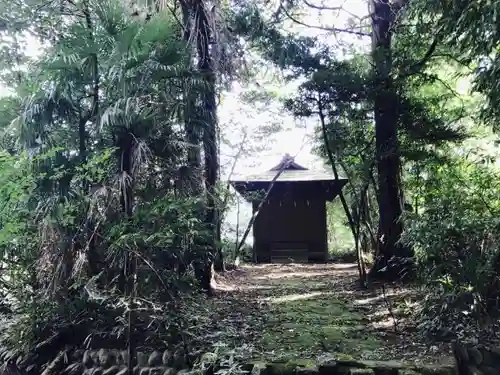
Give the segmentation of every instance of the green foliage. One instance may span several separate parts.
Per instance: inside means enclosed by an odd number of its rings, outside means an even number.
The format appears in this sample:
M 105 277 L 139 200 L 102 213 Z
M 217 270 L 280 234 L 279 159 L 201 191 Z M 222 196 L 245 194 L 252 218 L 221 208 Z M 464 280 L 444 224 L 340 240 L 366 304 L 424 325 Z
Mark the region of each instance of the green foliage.
M 111 0 L 68 3 L 69 9 L 48 9 L 60 23 L 54 26 L 52 43 L 45 48 L 45 53 L 28 67 L 31 77 L 15 87 L 15 94 L 0 101 L 3 119 L 0 128 L 3 133 L 0 157 L 0 249 L 5 267 L 0 272 L 0 285 L 12 324 L 1 339 L 11 350 L 10 360 L 48 339 L 48 356 L 40 355 L 35 362 L 39 369 L 66 345 L 109 345 L 125 346 L 128 326 L 130 258 L 137 258 L 135 294 L 137 316 L 133 329 L 142 334 L 137 339 L 138 345 L 159 347 L 184 343 L 186 313 L 196 284 L 190 266 L 207 252 L 202 199 L 184 194 L 180 175 L 187 152 L 182 129 L 185 114 L 183 98 L 188 90 L 205 90 L 204 78 L 192 70 L 189 53 L 179 23 L 171 14 L 162 11 L 145 22 L 129 17 L 123 3 Z M 59 341 L 52 338 L 66 334 L 70 326 L 72 333 Z M 30 21 L 20 16 L 20 21 Z
M 484 165 L 470 164 L 464 155 L 474 142 L 479 143 L 486 124 L 496 126 L 498 118 L 498 63 L 496 53 L 499 39 L 496 25 L 497 3 L 491 2 L 484 6 L 460 1 L 434 2 L 416 0 L 407 3 L 407 7 L 394 24 L 390 74 L 394 92 L 397 96 L 397 116 L 399 147 L 402 162 L 401 179 L 405 183 L 402 201 L 413 205 L 403 219 L 407 225 L 404 242 L 417 250 L 421 278 L 429 288 L 429 299 L 421 313 L 422 327 L 429 332 L 448 330 L 458 321 L 462 322 L 454 334 L 465 331 L 463 318 L 478 323 L 496 305 L 497 247 L 498 187 L 490 182 L 499 178 L 492 164 L 496 158 L 497 150 L 481 151 L 477 158 L 483 159 Z M 380 213 L 377 198 L 378 186 L 375 155 L 374 99 L 384 88 L 365 57 L 354 53 L 337 60 L 334 50 L 322 44 L 319 40 L 286 33 L 280 29 L 278 11 L 272 21 L 266 21 L 264 7 L 249 6 L 236 17 L 236 26 L 265 57 L 284 70 L 287 79 L 301 78 L 297 92 L 285 101 L 285 107 L 296 117 L 312 119 L 317 125 L 316 152 L 350 179 L 344 191 L 355 222 L 360 226 L 363 248 L 375 247 L 378 224 L 375 219 Z M 337 232 L 346 222 L 337 215 L 330 225 Z M 286 9 L 297 8 L 296 3 L 289 2 Z
M 498 58 L 496 52 L 500 39 L 496 26 L 499 3 L 495 1 L 474 4 L 461 1 L 438 1 L 430 2 L 417 0 L 412 2 L 411 13 L 420 20 L 419 24 L 434 33 L 433 38 L 438 41 L 439 53 L 437 57 L 446 56 L 458 62 L 464 69 L 466 74 L 470 77 L 473 90 L 482 94 L 487 99 L 481 106 L 480 116 L 482 120 L 491 125 L 496 127 L 498 116 L 499 100 L 497 83 L 498 81 Z
M 206 97 L 213 89 L 205 73 L 194 69 L 193 49 L 178 15 L 163 10 L 144 18 L 131 16 L 126 4 L 115 0 L 86 0 L 69 2 L 3 1 L 0 27 L 1 80 L 12 92 L 0 100 L 0 252 L 4 263 L 0 271 L 1 307 L 13 323 L 1 339 L 13 350 L 10 359 L 70 327 L 78 327 L 51 349 L 51 358 L 39 358 L 38 370 L 66 345 L 78 345 L 91 341 L 98 345 L 107 340 L 125 346 L 129 297 L 136 296 L 138 345 L 158 347 L 185 342 L 187 320 L 192 314 L 193 269 L 215 253 L 206 223 L 205 205 L 212 200 L 224 214 L 233 201 L 227 186 L 210 186 L 207 194 L 192 194 L 197 189 L 203 191 L 200 145 L 204 139 L 207 152 L 215 143 L 206 142 L 208 118 Z M 414 210 L 406 216 L 405 244 L 417 250 L 421 276 L 429 291 L 420 316 L 422 328 L 429 333 L 467 333 L 472 319 L 475 324 L 497 307 L 500 260 L 498 246 L 500 203 L 496 181 L 500 176 L 491 166 L 467 163 L 455 147 L 480 129 L 480 98 L 458 94 L 458 79 L 473 80 L 472 88 L 489 99 L 481 120 L 495 122 L 499 116 L 496 20 L 486 14 L 496 14 L 497 3 L 480 6 L 456 2 L 428 2 L 412 0 L 402 22 L 396 25 L 391 73 L 397 98 L 397 116 L 405 200 L 414 203 Z M 214 61 L 218 85 L 226 86 L 237 69 L 224 63 L 243 60 L 244 52 L 258 52 L 282 71 L 287 81 L 302 79 L 295 93 L 283 101 L 284 107 L 297 118 L 313 120 L 316 125 L 315 151 L 349 180 L 344 192 L 364 251 L 376 248 L 379 208 L 375 153 L 374 98 L 384 89 L 365 56 L 354 54 L 338 60 L 334 50 L 317 39 L 283 32 L 279 11 L 270 22 L 257 2 L 226 6 L 223 20 L 214 16 L 214 27 L 233 31 L 230 36 L 212 30 L 211 39 L 220 40 Z M 333 255 L 352 252 L 355 248 L 339 201 L 329 205 L 330 248 Z M 251 248 L 235 255 L 235 242 L 226 240 L 219 245 L 227 261 L 251 260 Z M 42 57 L 32 58 L 26 54 L 26 33 L 44 41 Z M 271 95 L 248 92 L 245 100 L 267 106 Z M 342 338 L 335 329 L 331 339 Z M 481 66 L 472 71 L 462 65 Z M 250 149 L 246 143 L 237 154 Z M 295 311 L 302 316 L 310 311 Z
M 415 247 L 419 260 L 421 276 L 430 289 L 421 312 L 422 326 L 427 333 L 435 335 L 461 335 L 479 334 L 478 325 L 486 315 L 496 314 L 499 295 L 496 281 L 498 277 L 499 243 L 499 228 L 500 201 L 498 197 L 498 186 L 490 182 L 499 179 L 498 173 L 484 166 L 455 160 L 442 165 L 437 164 L 429 165 L 421 172 L 420 184 L 422 184 L 419 195 L 423 209 L 418 215 L 410 218 L 404 241 Z
M 240 263 L 251 263 L 253 260 L 253 251 L 252 246 L 245 244 L 243 245 L 238 254 L 236 254 L 236 245 L 235 241 L 229 238 L 223 239 L 221 246 L 224 256 L 225 261 L 229 264 L 235 264 L 236 261 Z
M 339 199 L 327 204 L 327 218 L 328 240 L 328 246 L 330 257 L 337 261 L 343 260 L 351 262 L 356 259 L 354 240 L 346 222 L 347 220 Z

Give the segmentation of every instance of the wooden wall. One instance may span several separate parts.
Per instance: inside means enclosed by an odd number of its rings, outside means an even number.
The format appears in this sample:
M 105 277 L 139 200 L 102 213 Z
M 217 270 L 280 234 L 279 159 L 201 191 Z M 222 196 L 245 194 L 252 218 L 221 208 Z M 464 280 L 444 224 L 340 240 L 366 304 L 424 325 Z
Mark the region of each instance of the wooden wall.
M 293 258 L 296 262 L 322 262 L 328 260 L 326 217 L 326 202 L 324 196 L 315 189 L 305 189 L 296 183 L 283 183 L 273 192 L 265 203 L 256 219 L 253 227 L 255 260 L 259 262 L 284 261 L 289 258 Z M 254 212 L 259 204 L 254 202 Z

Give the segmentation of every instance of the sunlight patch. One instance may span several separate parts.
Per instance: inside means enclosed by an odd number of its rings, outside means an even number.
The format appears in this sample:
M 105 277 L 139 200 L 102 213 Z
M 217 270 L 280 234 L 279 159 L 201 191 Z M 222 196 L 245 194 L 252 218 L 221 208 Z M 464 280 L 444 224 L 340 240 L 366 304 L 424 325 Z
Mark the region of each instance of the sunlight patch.
M 259 280 L 274 279 L 287 278 L 306 278 L 324 276 L 328 276 L 332 274 L 329 272 L 275 272 L 277 273 L 268 274 L 264 276 L 259 276 L 254 278 L 254 279 Z
M 398 291 L 394 292 L 389 292 L 384 295 L 379 295 L 362 299 L 358 299 L 354 301 L 355 306 L 356 305 L 366 305 L 375 303 L 384 300 L 384 298 L 396 297 L 401 295 L 404 294 L 404 291 Z
M 383 296 L 373 296 L 375 297 L 370 297 L 362 299 L 358 299 L 354 301 L 354 304 L 357 305 L 366 305 L 374 303 L 383 299 Z
M 291 294 L 279 297 L 271 297 L 266 300 L 272 303 L 280 303 L 294 301 L 313 298 L 325 294 L 324 292 L 310 292 L 312 293 L 292 294 Z

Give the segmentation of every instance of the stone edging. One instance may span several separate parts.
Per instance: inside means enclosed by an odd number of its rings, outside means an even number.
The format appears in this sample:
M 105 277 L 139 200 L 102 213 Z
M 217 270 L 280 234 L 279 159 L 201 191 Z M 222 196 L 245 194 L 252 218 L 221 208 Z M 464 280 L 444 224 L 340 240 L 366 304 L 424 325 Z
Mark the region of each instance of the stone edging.
M 326 375 L 359 373 L 379 375 L 402 375 L 411 374 L 434 375 L 455 375 L 454 366 L 419 366 L 406 364 L 395 361 L 368 361 L 346 360 L 337 359 L 332 356 L 322 359 L 317 366 L 307 367 L 290 363 L 262 363 L 242 365 L 241 369 L 253 375 Z M 100 349 L 98 350 L 76 350 L 69 358 L 61 375 L 127 375 L 128 352 L 122 350 Z M 167 349 L 163 351 L 143 352 L 137 352 L 137 366 L 134 370 L 134 375 L 169 375 L 207 372 L 200 369 L 188 370 L 183 352 L 179 351 L 173 353 Z M 204 368 L 210 367 L 214 364 L 209 359 L 215 360 L 208 353 L 200 358 Z M 220 368 L 212 369 L 211 373 Z
M 128 352 L 124 351 L 108 349 L 100 349 L 98 350 L 76 350 L 71 356 L 62 373 L 69 375 L 127 375 Z M 134 369 L 134 375 L 173 375 L 179 372 L 186 367 L 184 355 L 180 352 L 173 353 L 168 350 L 163 351 L 154 351 L 150 353 L 140 352 L 137 353 L 137 365 Z
M 407 364 L 395 361 L 373 361 L 339 360 L 331 360 L 318 366 L 310 367 L 303 367 L 299 365 L 294 365 L 282 363 L 257 364 L 252 367 L 251 375 L 341 375 L 356 374 L 389 375 L 404 375 L 417 374 L 426 375 L 455 375 L 455 367 L 451 365 L 445 366 L 434 366 L 424 365 L 420 366 Z

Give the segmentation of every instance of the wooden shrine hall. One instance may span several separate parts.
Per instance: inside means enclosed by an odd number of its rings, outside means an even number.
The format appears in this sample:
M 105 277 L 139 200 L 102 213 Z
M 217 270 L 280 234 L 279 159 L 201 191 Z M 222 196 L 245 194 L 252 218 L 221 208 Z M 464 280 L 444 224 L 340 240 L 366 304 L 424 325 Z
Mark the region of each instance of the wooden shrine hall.
M 246 200 L 252 203 L 254 215 L 268 189 L 269 193 L 256 217 L 253 226 L 254 246 L 253 244 L 254 260 L 259 263 L 280 262 L 324 262 L 328 260 L 327 220 L 326 202 L 334 199 L 347 182 L 346 178 L 340 178 L 336 180 L 332 172 L 316 171 L 310 170 L 299 165 L 287 153 L 278 165 L 261 174 L 232 179 L 231 184 Z M 282 169 L 280 176 L 275 180 L 276 176 Z M 270 190 L 273 179 L 275 181 Z

